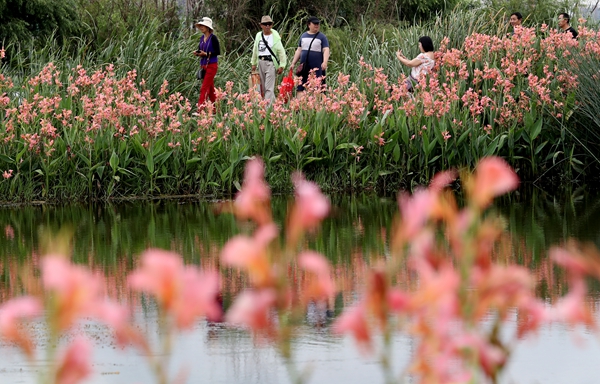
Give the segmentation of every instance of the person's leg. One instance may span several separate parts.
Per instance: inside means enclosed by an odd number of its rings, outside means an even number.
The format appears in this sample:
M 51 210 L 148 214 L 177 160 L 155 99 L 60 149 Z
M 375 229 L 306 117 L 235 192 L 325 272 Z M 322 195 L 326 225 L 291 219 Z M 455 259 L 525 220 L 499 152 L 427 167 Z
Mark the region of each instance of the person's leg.
M 304 85 L 305 85 L 308 79 L 308 75 L 305 73 L 300 77 L 302 78 L 301 82 L 297 87 L 297 92 L 303 92 L 305 89 Z
M 206 76 L 210 76 L 210 84 L 208 92 L 208 97 L 211 102 L 214 103 L 216 102 L 216 95 L 214 83 L 214 79 L 216 75 L 218 68 L 218 63 L 209 64 Z
M 412 76 L 406 77 L 405 84 L 407 91 L 411 93 L 414 92 L 413 82 L 412 80 Z
M 216 100 L 216 96 L 214 86 L 214 80 L 218 67 L 218 63 L 214 63 L 206 66 L 206 71 L 205 75 L 200 92 L 198 104 L 199 108 L 203 107 L 207 100 L 207 99 L 214 103 Z
M 266 73 L 268 68 L 266 64 L 269 62 L 262 60 L 259 59 L 258 66 L 258 70 L 260 78 L 260 86 L 261 96 L 265 98 L 265 93 L 266 87 L 265 82 L 266 84 Z
M 264 98 L 268 100 L 272 103 L 275 101 L 275 93 L 274 91 L 276 79 L 276 72 L 275 67 L 273 62 L 269 62 L 267 61 L 265 66 L 267 70 L 265 72 L 265 79 Z
M 206 75 L 205 73 L 205 77 L 202 81 L 199 97 L 198 102 L 198 108 L 201 108 L 204 104 L 206 99 L 207 93 L 207 86 L 206 79 Z

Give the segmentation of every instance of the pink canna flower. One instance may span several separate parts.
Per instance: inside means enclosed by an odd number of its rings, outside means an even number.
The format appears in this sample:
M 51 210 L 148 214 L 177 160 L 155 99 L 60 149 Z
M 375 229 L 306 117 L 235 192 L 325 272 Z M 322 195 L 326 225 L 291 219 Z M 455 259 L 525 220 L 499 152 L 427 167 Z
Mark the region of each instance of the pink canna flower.
M 398 199 L 401 213 L 401 224 L 397 231 L 395 240 L 401 243 L 412 238 L 420 231 L 430 218 L 438 195 L 433 190 L 419 189 L 411 196 L 405 194 L 401 194 Z M 439 182 L 436 179 L 436 184 Z
M 519 183 L 519 178 L 506 162 L 506 161 L 498 157 L 488 157 L 481 160 L 476 168 L 473 182 L 468 185 L 469 194 L 472 198 L 475 204 L 480 208 L 486 208 L 492 202 L 493 198 L 516 189 Z
M 0 336 L 8 340 L 17 344 L 29 358 L 33 357 L 34 350 L 32 341 L 27 333 L 19 329 L 19 321 L 23 319 L 30 319 L 42 315 L 42 305 L 39 299 L 32 297 L 20 297 L 9 301 L 0 306 Z
M 91 356 L 91 347 L 88 341 L 80 336 L 78 336 L 68 347 L 61 358 L 57 368 L 55 384 L 76 384 L 81 382 L 92 373 L 90 354 Z
M 600 279 L 600 254 L 594 245 L 581 245 L 573 241 L 568 241 L 564 248 L 560 247 L 554 247 L 550 249 L 549 254 L 551 259 L 558 265 L 566 269 L 572 279 L 576 279 L 588 275 L 595 277 L 596 279 Z
M 550 310 L 549 316 L 551 320 L 556 321 L 563 322 L 573 326 L 580 325 L 578 324 L 584 325 L 594 330 L 598 331 L 598 326 L 590 309 L 586 305 L 587 288 L 582 277 L 573 281 L 570 285 L 570 289 L 567 295 L 560 299 L 558 303 Z
M 335 286 L 332 280 L 330 267 L 329 263 L 325 257 L 318 253 L 309 251 L 303 253 L 299 256 L 298 263 L 300 267 L 316 276 L 316 281 L 311 281 L 303 291 L 308 299 L 321 300 L 326 300 L 332 297 L 335 293 Z
M 343 334 L 350 333 L 354 338 L 363 352 L 370 352 L 372 349 L 371 336 L 366 317 L 366 311 L 364 305 L 360 304 L 359 305 L 346 309 L 342 314 L 335 322 L 333 326 L 333 332 L 337 334 Z
M 244 326 L 249 328 L 255 332 L 266 331 L 270 331 L 273 324 L 271 319 L 270 312 L 276 301 L 277 296 L 275 291 L 271 289 L 264 289 L 257 291 L 247 291 L 243 292 L 238 296 L 226 315 L 226 321 L 234 325 Z
M 223 248 L 221 258 L 223 262 L 228 265 L 246 269 L 254 284 L 258 287 L 270 286 L 273 281 L 270 262 L 267 251 L 267 248 L 271 241 L 277 237 L 278 230 L 275 224 L 268 224 L 261 227 L 257 230 L 252 238 L 247 236 L 241 235 L 235 237 L 229 240 Z
M 200 272 L 194 268 L 186 268 L 182 277 L 183 291 L 175 312 L 175 317 L 176 323 L 179 329 L 189 329 L 198 317 L 206 316 L 210 320 L 219 320 L 221 317 L 221 307 L 217 300 L 218 295 L 220 291 L 219 282 L 219 275 L 216 271 L 204 272 Z
M 499 313 L 504 314 L 509 310 L 517 306 L 523 301 L 533 297 L 534 282 L 531 277 L 528 270 L 520 266 L 506 266 L 492 265 L 488 270 L 484 271 L 479 270 L 472 272 L 473 278 L 479 293 L 478 303 L 473 308 L 476 315 L 482 317 L 489 313 L 490 308 L 497 309 Z
M 312 229 L 319 225 L 324 218 L 328 215 L 330 207 L 330 201 L 321 192 L 319 188 L 315 183 L 307 181 L 301 173 L 297 172 L 292 175 L 292 180 L 295 187 L 295 191 L 296 201 L 289 218 L 288 240 L 293 244 L 297 242 L 304 231 Z
M 92 316 L 106 324 L 113 330 L 116 343 L 121 347 L 132 345 L 147 353 L 151 353 L 145 338 L 140 332 L 129 324 L 129 313 L 126 308 L 118 304 L 111 302 L 101 302 L 94 306 Z
M 391 311 L 399 313 L 402 313 L 410 309 L 411 297 L 409 293 L 402 291 L 398 289 L 390 289 L 387 296 L 388 303 L 387 304 L 390 310 Z
M 13 175 L 13 170 L 11 169 L 8 170 L 3 172 L 3 178 L 6 179 L 10 179 Z
M 57 256 L 46 256 L 42 261 L 42 280 L 45 289 L 52 292 L 55 296 L 53 300 L 56 320 L 56 325 L 59 331 L 63 331 L 71 327 L 80 317 L 90 315 L 94 313 L 94 308 L 101 298 L 101 286 L 100 281 L 97 276 L 93 275 L 83 267 L 75 266 L 63 257 Z
M 527 334 L 531 332 L 535 332 L 539 329 L 541 325 L 546 323 L 551 319 L 552 315 L 550 311 L 542 301 L 536 299 L 532 296 L 522 299 L 519 305 L 519 316 L 517 320 L 517 337 L 522 338 Z
M 575 257 L 572 253 L 567 250 L 563 248 L 557 247 L 552 247 L 549 252 L 550 258 L 557 264 L 561 266 L 571 273 L 577 276 L 582 276 L 586 275 L 589 271 L 589 267 L 583 258 Z
M 458 292 L 460 284 L 460 274 L 450 266 L 442 266 L 438 271 L 434 270 L 430 264 L 422 259 L 415 258 L 410 261 L 414 264 L 414 269 L 419 273 L 421 281 L 419 290 L 412 295 L 410 305 L 410 310 L 428 317 L 435 318 L 436 324 L 436 330 L 441 333 L 447 331 L 456 317 L 459 310 L 460 305 L 458 297 Z
M 468 349 L 474 352 L 479 365 L 488 377 L 493 377 L 506 363 L 508 357 L 506 351 L 494 345 L 492 345 L 487 342 L 478 335 L 474 334 L 466 334 L 453 339 L 453 347 L 460 350 Z
M 443 189 L 449 185 L 457 178 L 458 174 L 456 170 L 449 170 L 447 171 L 439 172 L 433 177 L 430 183 L 430 189 L 435 190 L 433 191 L 438 191 Z
M 170 252 L 156 249 L 152 249 L 145 252 L 142 258 L 142 266 L 133 272 L 129 277 L 129 284 L 133 289 L 151 294 L 155 297 L 160 307 L 174 318 L 177 328 L 182 329 L 190 328 L 198 317 L 205 316 L 212 320 L 220 318 L 221 312 L 217 299 L 219 291 L 219 280 L 216 272 L 201 272 L 193 267 L 184 268 L 180 255 Z
M 363 301 L 366 309 L 371 316 L 372 314 L 377 321 L 378 319 L 378 324 L 382 329 L 386 326 L 388 319 L 389 285 L 389 281 L 383 264 L 374 268 L 369 274 Z
M 270 191 L 269 187 L 266 183 L 264 178 L 265 166 L 263 162 L 260 158 L 256 158 L 249 161 L 246 166 L 244 179 L 242 188 L 236 197 L 234 205 L 234 212 L 236 216 L 242 219 L 251 219 L 255 221 L 259 224 L 265 224 L 271 221 L 270 204 Z
M 167 311 L 171 311 L 175 307 L 178 296 L 181 290 L 181 283 L 180 278 L 183 268 L 183 264 L 180 256 L 175 253 L 158 249 L 148 249 L 141 257 L 142 262 L 140 267 L 131 273 L 128 278 L 130 287 L 135 290 L 148 293 L 154 296 L 160 306 Z

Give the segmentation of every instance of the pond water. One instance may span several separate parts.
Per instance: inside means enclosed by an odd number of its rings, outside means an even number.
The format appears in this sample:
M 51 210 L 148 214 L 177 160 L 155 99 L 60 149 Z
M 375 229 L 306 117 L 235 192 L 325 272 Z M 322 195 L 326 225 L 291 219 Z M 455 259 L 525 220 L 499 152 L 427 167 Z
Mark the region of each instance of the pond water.
M 40 256 L 64 243 L 55 239 L 72 238 L 71 249 L 73 260 L 104 274 L 107 295 L 131 307 L 137 324 L 151 340 L 156 339 L 158 318 L 154 303 L 128 291 L 125 277 L 135 267 L 141 252 L 150 247 L 169 249 L 182 254 L 186 263 L 217 268 L 220 249 L 227 240 L 238 233 L 251 230 L 248 225 L 238 223 L 229 215 L 215 215 L 213 203 L 193 201 L 160 201 L 156 202 L 133 202 L 107 205 L 39 206 L 0 209 L 0 302 L 24 293 L 26 284 L 19 273 L 36 267 Z M 386 236 L 398 211 L 395 199 L 370 196 L 331 197 L 334 209 L 330 218 L 325 221 L 320 232 L 309 240 L 308 246 L 326 255 L 335 267 L 336 279 L 341 290 L 328 312 L 310 311 L 293 344 L 298 368 L 312 370 L 310 383 L 383 383 L 383 377 L 375 359 L 361 355 L 351 339 L 330 335 L 331 320 L 347 305 L 356 300 L 362 279 L 370 263 L 386 252 Z M 573 237 L 600 245 L 600 199 L 583 194 L 563 199 L 551 199 L 540 193 L 526 196 L 515 194 L 500 201 L 494 211 L 505 218 L 510 241 L 514 244 L 513 261 L 528 267 L 537 277 L 537 293 L 550 303 L 566 291 L 565 276 L 551 267 L 544 252 L 548 247 Z M 269 345 L 259 344 L 246 332 L 218 323 L 199 322 L 192 330 L 179 336 L 172 360 L 173 375 L 181 369 L 188 370 L 188 383 L 289 383 L 286 370 L 275 349 Z M 600 338 L 586 329 L 571 329 L 553 324 L 517 346 L 502 379 L 502 383 L 600 383 Z M 116 347 L 108 329 L 95 322 L 81 324 L 65 340 L 77 333 L 86 334 L 94 343 L 94 374 L 87 383 L 151 383 L 152 378 L 144 357 L 132 349 L 122 350 Z M 36 375 L 46 364 L 42 356 L 33 364 L 27 362 L 13 345 L 0 341 L 0 383 L 34 383 Z M 398 334 L 393 341 L 394 366 L 399 373 L 406 367 L 415 344 L 408 335 Z M 224 276 L 224 307 L 229 306 L 233 297 L 247 283 L 241 274 L 227 272 Z M 290 200 L 276 197 L 273 205 L 274 215 L 279 222 L 283 222 Z M 38 347 L 46 342 L 44 324 L 32 324 Z M 593 282 L 588 304 L 598 309 L 600 286 Z

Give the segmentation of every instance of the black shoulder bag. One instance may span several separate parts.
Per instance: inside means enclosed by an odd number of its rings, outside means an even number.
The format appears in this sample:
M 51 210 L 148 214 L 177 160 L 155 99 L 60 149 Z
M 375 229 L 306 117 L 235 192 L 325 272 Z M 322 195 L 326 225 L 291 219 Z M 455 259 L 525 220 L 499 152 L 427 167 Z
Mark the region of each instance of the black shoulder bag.
M 269 46 L 267 41 L 266 40 L 264 36 L 264 33 L 261 32 L 262 39 L 266 47 L 269 51 L 271 55 L 272 59 L 277 61 L 277 63 L 279 62 L 276 56 Z
M 295 72 L 296 76 L 301 76 L 305 73 L 304 72 L 308 70 L 308 68 L 305 68 L 304 62 L 300 62 L 298 66 L 296 67 Z M 310 49 L 314 41 L 319 34 L 321 32 L 317 32 L 311 41 L 310 45 L 309 46 L 305 60 L 306 64 L 308 61 L 308 56 L 310 53 Z

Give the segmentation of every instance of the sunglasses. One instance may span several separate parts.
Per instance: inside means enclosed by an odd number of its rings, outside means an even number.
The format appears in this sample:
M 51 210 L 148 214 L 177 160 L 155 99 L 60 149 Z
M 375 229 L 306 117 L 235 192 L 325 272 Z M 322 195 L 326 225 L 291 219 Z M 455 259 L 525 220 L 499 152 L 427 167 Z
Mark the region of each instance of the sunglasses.
M 271 26 L 274 24 L 272 23 L 261 23 L 261 25 L 267 26 Z

